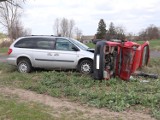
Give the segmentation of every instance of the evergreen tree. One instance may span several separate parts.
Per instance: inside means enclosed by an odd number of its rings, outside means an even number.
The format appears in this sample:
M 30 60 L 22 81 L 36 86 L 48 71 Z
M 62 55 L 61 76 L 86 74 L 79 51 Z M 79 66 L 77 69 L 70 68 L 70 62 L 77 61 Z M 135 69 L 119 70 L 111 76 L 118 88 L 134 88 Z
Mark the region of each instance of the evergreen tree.
M 106 39 L 109 40 L 115 38 L 116 34 L 116 32 L 114 24 L 111 22 L 109 26 L 109 30 L 107 32 Z
M 105 39 L 106 33 L 106 25 L 103 19 L 100 19 L 98 26 L 96 37 L 98 39 Z
M 109 29 L 106 34 L 106 38 L 107 40 L 116 39 L 124 40 L 125 38 L 124 29 L 121 27 L 115 27 L 113 23 L 111 22 L 109 26 Z

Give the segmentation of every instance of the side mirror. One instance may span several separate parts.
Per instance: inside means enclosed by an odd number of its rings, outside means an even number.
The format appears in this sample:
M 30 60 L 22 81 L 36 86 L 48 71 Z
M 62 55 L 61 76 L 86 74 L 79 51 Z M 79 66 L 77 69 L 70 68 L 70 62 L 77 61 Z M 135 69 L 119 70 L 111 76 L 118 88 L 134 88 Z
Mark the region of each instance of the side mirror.
M 75 51 L 79 51 L 79 50 L 76 46 L 72 46 L 72 50 Z

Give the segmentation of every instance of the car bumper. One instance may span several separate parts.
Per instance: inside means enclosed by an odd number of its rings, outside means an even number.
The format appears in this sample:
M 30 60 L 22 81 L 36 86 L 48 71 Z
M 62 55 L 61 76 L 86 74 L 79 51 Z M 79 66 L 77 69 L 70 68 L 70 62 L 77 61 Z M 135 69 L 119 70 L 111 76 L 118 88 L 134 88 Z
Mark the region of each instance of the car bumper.
M 17 65 L 16 60 L 16 58 L 10 57 L 8 58 L 7 59 L 7 63 L 13 65 Z

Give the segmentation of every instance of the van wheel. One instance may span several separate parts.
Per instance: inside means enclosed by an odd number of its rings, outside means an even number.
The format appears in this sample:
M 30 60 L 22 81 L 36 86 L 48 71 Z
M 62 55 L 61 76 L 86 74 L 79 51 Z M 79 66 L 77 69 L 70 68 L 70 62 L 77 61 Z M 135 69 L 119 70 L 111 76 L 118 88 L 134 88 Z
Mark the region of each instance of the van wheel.
M 26 59 L 23 59 L 18 62 L 18 66 L 17 67 L 19 72 L 22 73 L 27 73 L 31 72 L 32 68 L 30 61 Z
M 91 74 L 93 71 L 93 62 L 90 60 L 83 60 L 83 62 L 82 60 L 78 66 L 78 70 L 80 73 L 87 74 Z

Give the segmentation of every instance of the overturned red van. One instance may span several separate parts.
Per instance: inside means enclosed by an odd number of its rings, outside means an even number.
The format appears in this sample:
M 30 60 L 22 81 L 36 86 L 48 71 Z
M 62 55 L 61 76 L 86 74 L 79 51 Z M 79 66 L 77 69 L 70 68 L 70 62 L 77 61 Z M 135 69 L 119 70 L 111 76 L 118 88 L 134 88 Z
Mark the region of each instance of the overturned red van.
M 132 73 L 133 73 L 139 68 L 148 64 L 150 54 L 149 47 L 149 43 L 148 41 L 144 42 L 145 43 L 141 45 L 137 43 L 129 41 L 113 40 L 111 41 L 103 41 L 97 42 L 94 55 L 94 65 L 93 63 L 94 71 L 94 78 L 99 80 L 101 79 L 105 79 L 107 80 L 113 77 L 117 76 L 124 80 L 129 80 L 130 77 Z

